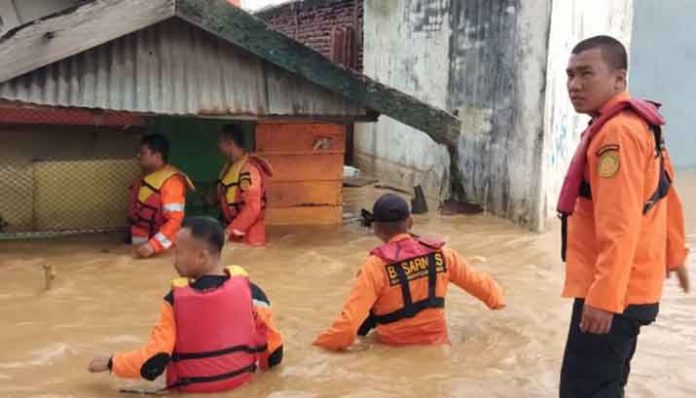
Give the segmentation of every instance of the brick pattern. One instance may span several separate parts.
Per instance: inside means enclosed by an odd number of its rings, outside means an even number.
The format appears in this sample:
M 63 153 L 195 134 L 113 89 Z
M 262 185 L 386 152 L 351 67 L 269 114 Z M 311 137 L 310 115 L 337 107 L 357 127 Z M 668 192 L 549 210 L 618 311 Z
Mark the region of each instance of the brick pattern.
M 308 1 L 297 1 L 259 12 L 257 16 L 264 20 L 277 30 L 319 52 L 333 61 L 355 70 L 362 71 L 362 44 L 363 0 L 312 0 Z

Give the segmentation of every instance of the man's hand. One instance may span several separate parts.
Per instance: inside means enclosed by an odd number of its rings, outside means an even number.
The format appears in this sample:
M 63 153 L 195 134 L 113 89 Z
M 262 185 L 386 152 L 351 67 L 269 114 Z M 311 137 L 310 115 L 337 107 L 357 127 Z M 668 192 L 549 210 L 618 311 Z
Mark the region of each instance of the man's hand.
M 91 373 L 96 373 L 109 371 L 109 362 L 111 361 L 111 357 L 107 356 L 95 356 L 89 364 L 88 369 Z
M 137 257 L 143 258 L 147 258 L 155 254 L 155 250 L 150 243 L 146 243 L 136 248 L 136 253 Z
M 242 231 L 240 231 L 236 229 L 230 229 L 229 232 L 228 239 L 233 242 L 238 242 L 242 240 L 246 234 Z
M 613 318 L 613 313 L 601 309 L 595 308 L 585 304 L 583 308 L 582 318 L 580 324 L 580 328 L 583 333 L 600 334 L 605 334 L 610 331 Z
M 680 286 L 684 293 L 688 293 L 690 290 L 690 281 L 687 268 L 684 265 L 680 267 L 671 271 L 670 276 L 674 273 L 677 277 Z

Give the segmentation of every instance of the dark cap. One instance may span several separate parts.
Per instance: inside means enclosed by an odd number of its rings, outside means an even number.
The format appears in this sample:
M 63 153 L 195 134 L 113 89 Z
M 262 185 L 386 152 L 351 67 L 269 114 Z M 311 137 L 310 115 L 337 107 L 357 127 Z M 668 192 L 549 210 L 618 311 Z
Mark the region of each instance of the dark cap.
M 404 199 L 397 195 L 389 193 L 382 196 L 374 203 L 373 210 L 373 222 L 393 222 L 407 220 L 410 216 L 410 211 L 408 203 Z

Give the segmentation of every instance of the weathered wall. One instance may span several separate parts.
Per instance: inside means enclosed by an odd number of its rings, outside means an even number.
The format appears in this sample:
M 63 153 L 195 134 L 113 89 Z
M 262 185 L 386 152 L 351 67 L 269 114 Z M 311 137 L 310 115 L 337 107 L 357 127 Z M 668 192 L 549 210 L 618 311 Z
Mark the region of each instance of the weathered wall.
M 549 26 L 550 6 L 549 1 L 487 0 L 453 2 L 449 104 L 449 108 L 458 110 L 465 122 L 459 146 L 459 168 L 462 173 L 466 199 L 485 204 L 490 211 L 526 225 L 536 225 L 537 213 L 534 204 L 539 188 L 538 176 L 540 167 L 539 156 L 541 151 L 544 74 L 546 66 L 546 46 Z
M 696 133 L 694 129 L 693 109 L 696 102 L 693 98 L 693 94 L 696 90 L 696 80 L 691 78 L 696 60 L 696 36 L 690 34 L 696 13 L 696 2 L 689 0 L 673 0 L 658 2 L 647 0 L 635 0 L 631 57 L 629 67 L 631 71 L 630 87 L 633 95 L 655 99 L 663 103 L 662 110 L 667 118 L 666 139 L 671 155 L 676 165 L 683 168 L 696 166 Z
M 549 54 L 546 81 L 546 97 L 544 113 L 544 139 L 543 164 L 540 179 L 543 183 L 542 195 L 538 203 L 540 208 L 541 220 L 548 220 L 555 216 L 556 200 L 571 158 L 578 143 L 580 134 L 587 124 L 588 118 L 576 114 L 569 100 L 566 87 L 566 75 L 565 70 L 572 48 L 582 39 L 601 34 L 608 34 L 614 36 L 627 46 L 630 46 L 633 0 L 554 0 L 549 46 Z
M 539 155 L 541 150 L 544 73 L 546 66 L 546 46 L 550 5 L 548 1 L 525 2 L 524 7 L 519 0 L 472 0 L 462 1 L 440 0 L 405 0 L 386 2 L 372 0 L 365 3 L 365 73 L 417 96 L 423 100 L 459 114 L 464 123 L 458 148 L 459 154 L 457 169 L 461 173 L 465 199 L 486 204 L 490 211 L 526 224 L 533 224 L 537 217 L 533 203 L 538 194 Z M 445 148 L 435 144 L 424 135 L 386 119 L 373 126 L 358 129 L 355 143 L 359 166 L 386 179 L 402 184 L 407 181 L 426 182 L 428 195 L 442 198 L 443 179 L 448 175 L 449 156 Z
M 306 0 L 292 2 L 275 7 L 262 10 L 255 15 L 264 20 L 275 29 L 300 42 L 316 50 L 328 58 L 357 70 L 362 70 L 362 44 L 363 0 Z
M 392 86 L 434 106 L 446 108 L 449 76 L 449 49 L 451 32 L 449 20 L 450 0 L 442 0 L 425 2 L 417 0 L 396 0 L 392 1 L 366 0 L 364 4 L 365 10 L 364 39 L 364 73 L 388 85 Z M 447 193 L 449 174 L 449 156 L 445 147 L 434 142 L 424 133 L 382 115 L 378 123 L 366 125 L 356 125 L 354 142 L 355 160 L 358 167 L 393 184 L 406 188 L 422 184 L 428 196 L 440 198 Z
M 579 39 L 602 33 L 614 35 L 629 45 L 632 17 L 632 0 L 409 0 L 387 2 L 367 0 L 365 4 L 365 73 L 459 115 L 464 121 L 458 149 L 459 156 L 456 168 L 461 175 L 465 199 L 484 204 L 490 211 L 535 229 L 541 229 L 553 213 L 555 199 L 584 121 L 573 113 L 565 89 L 565 65 L 571 48 Z M 430 196 L 442 194 L 441 181 L 447 174 L 448 157 L 445 151 L 422 135 L 385 118 L 375 125 L 357 128 L 355 147 L 359 166 L 385 179 L 404 185 L 425 179 Z

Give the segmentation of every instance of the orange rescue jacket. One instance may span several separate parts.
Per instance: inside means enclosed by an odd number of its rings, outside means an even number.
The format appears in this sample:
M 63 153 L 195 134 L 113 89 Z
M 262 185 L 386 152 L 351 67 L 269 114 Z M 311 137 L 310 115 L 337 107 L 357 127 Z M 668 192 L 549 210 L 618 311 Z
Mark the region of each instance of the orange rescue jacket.
M 245 155 L 243 158 L 232 164 L 228 163 L 222 170 L 218 179 L 218 197 L 224 221 L 227 226 L 229 240 L 236 240 L 235 235 L 230 232 L 234 230 L 244 233 L 244 243 L 254 246 L 263 246 L 266 242 L 264 221 L 267 198 L 266 197 L 265 180 L 273 174 L 270 164 L 265 160 L 254 155 Z
M 435 242 L 418 241 L 406 233 L 395 237 L 386 245 L 373 251 L 362 267 L 349 298 L 339 316 L 330 328 L 319 335 L 313 344 L 329 350 L 345 349 L 353 343 L 359 331 L 364 332 L 365 321 L 371 313 L 375 317 L 378 341 L 389 345 L 443 344 L 448 342 L 446 323 L 443 308 L 449 282 L 454 283 L 480 300 L 491 309 L 499 309 L 504 307 L 503 291 L 490 276 L 474 271 L 455 251 Z
M 653 304 L 659 302 L 667 270 L 683 264 L 686 253 L 681 203 L 673 186 L 666 191 L 666 199 L 650 203 L 658 189 L 665 169 L 673 181 L 674 176 L 669 157 L 656 141 L 648 123 L 629 107 L 605 122 L 587 146 L 584 178 L 587 183 L 586 193 L 578 199 L 572 214 L 568 219 L 566 278 L 563 297 L 585 298 L 587 305 L 616 313 L 622 313 L 627 306 L 633 304 Z M 615 97 L 600 109 L 599 117 L 631 98 L 624 93 Z

